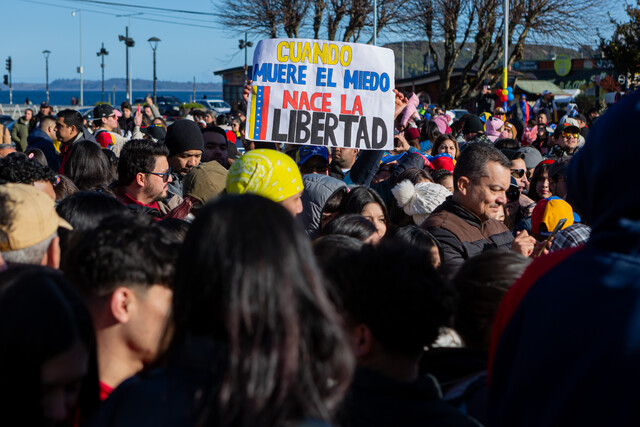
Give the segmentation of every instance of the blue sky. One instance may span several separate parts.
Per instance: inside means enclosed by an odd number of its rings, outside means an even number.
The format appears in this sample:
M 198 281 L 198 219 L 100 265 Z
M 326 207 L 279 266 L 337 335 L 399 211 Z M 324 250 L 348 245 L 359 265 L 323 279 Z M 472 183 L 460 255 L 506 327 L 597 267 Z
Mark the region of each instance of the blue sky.
M 105 58 L 105 78 L 125 77 L 125 44 L 118 41 L 118 35 L 125 33 L 125 27 L 131 23 L 129 34 L 137 43 L 130 51 L 134 78 L 153 79 L 152 52 L 147 39 L 153 36 L 161 39 L 157 52 L 158 80 L 190 81 L 195 77 L 198 82 L 221 82 L 220 78 L 213 76 L 212 71 L 244 65 L 244 56 L 238 47 L 238 40 L 244 34 L 232 29 L 220 29 L 213 16 L 186 14 L 145 10 L 142 14 L 128 17 L 115 15 L 128 15 L 140 13 L 141 9 L 93 4 L 71 0 L 3 0 L 2 46 L 0 52 L 3 64 L 6 57 L 11 56 L 13 60 L 13 82 L 45 82 L 45 61 L 41 52 L 47 49 L 52 52 L 49 59 L 49 80 L 77 77 L 76 68 L 80 64 L 79 55 L 79 14 L 72 16 L 72 11 L 82 9 L 82 47 L 84 78 L 88 80 L 99 80 L 101 76 L 100 59 L 97 55 L 103 41 L 109 53 Z M 146 4 L 156 8 L 179 9 L 208 13 L 214 12 L 217 0 L 191 0 L 179 2 L 175 0 L 132 0 L 105 0 L 110 2 L 139 5 Z M 623 3 L 617 0 L 603 0 L 616 18 L 624 19 Z M 248 59 L 250 64 L 253 52 L 250 48 Z M 186 25 L 177 25 L 168 22 L 179 22 Z M 253 35 L 254 45 L 258 37 Z M 386 40 L 382 37 L 382 45 Z
M 157 51 L 157 72 L 159 80 L 190 81 L 195 77 L 198 82 L 222 81 L 213 75 L 211 71 L 244 65 L 244 56 L 238 47 L 238 39 L 244 36 L 232 30 L 226 31 L 207 27 L 217 27 L 212 16 L 179 14 L 149 10 L 140 15 L 125 17 L 114 16 L 137 13 L 142 9 L 104 6 L 68 0 L 3 0 L 2 46 L 0 52 L 4 74 L 4 61 L 9 55 L 13 59 L 13 82 L 45 82 L 45 60 L 41 52 L 50 49 L 49 66 L 49 80 L 79 77 L 75 68 L 80 64 L 79 23 L 79 14 L 72 16 L 72 11 L 82 9 L 82 47 L 84 78 L 88 80 L 97 80 L 101 79 L 100 58 L 96 55 L 103 42 L 109 55 L 105 57 L 105 78 L 125 77 L 125 47 L 123 42 L 118 41 L 118 35 L 124 35 L 130 20 L 129 34 L 135 41 L 135 47 L 130 49 L 133 78 L 153 79 L 152 50 L 147 40 L 154 36 L 161 39 Z M 112 0 L 117 3 L 153 5 L 158 8 L 180 9 L 211 13 L 215 11 L 212 0 L 190 0 L 181 2 L 173 0 L 132 0 Z M 179 22 L 190 25 L 179 25 L 151 20 Z M 250 63 L 253 53 L 251 49 L 248 57 Z

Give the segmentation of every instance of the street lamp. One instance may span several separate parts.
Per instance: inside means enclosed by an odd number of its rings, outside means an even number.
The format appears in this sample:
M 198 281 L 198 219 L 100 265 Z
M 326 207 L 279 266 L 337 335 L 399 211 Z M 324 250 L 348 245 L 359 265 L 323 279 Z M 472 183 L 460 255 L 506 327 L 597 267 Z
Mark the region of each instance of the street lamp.
M 99 52 L 96 53 L 97 56 L 101 57 L 102 81 L 102 102 L 104 102 L 104 56 L 109 54 L 109 53 L 104 47 L 104 43 L 102 43 L 102 46 Z
M 49 92 L 49 86 L 48 65 L 48 60 L 51 52 L 49 50 L 45 50 L 41 53 L 44 55 L 46 64 L 46 101 L 48 105 L 50 101 Z
M 80 100 L 79 105 L 82 106 L 84 101 L 83 94 L 83 81 L 82 46 L 82 13 L 81 15 L 82 10 L 78 10 L 79 22 L 79 53 L 80 65 L 78 68 L 78 73 L 80 73 Z M 76 10 L 72 11 L 72 16 L 76 17 Z
M 129 48 L 134 47 L 135 43 L 133 39 L 129 37 L 128 32 L 128 25 L 126 28 L 125 36 L 119 35 L 119 41 L 124 41 L 126 48 L 126 72 L 127 76 L 126 83 L 126 97 L 129 102 L 132 102 L 131 85 L 131 81 L 129 57 Z
M 156 72 L 156 51 L 158 44 L 161 40 L 156 37 L 152 37 L 148 39 L 148 41 L 153 51 L 153 98 L 154 104 L 157 103 L 156 94 L 156 83 L 157 79 Z
M 245 32 L 245 36 L 244 40 L 242 39 L 239 40 L 239 49 L 244 49 L 245 51 L 244 71 L 245 75 L 245 85 L 246 85 L 248 81 L 247 70 L 247 52 L 248 48 L 253 46 L 253 42 L 247 42 L 247 32 Z

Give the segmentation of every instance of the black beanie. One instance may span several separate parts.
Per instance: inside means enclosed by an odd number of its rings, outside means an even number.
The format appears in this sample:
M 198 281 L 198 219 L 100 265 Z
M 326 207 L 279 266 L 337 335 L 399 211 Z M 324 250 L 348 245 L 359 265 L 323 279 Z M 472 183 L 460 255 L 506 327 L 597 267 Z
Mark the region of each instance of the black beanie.
M 169 150 L 169 157 L 191 150 L 197 150 L 204 151 L 204 142 L 201 130 L 195 122 L 187 119 L 181 119 L 168 126 L 165 140 L 165 144 Z
M 480 119 L 480 118 L 474 115 L 470 115 L 466 120 L 463 126 L 463 135 L 474 133 L 483 132 L 485 131 L 484 127 L 484 123 Z

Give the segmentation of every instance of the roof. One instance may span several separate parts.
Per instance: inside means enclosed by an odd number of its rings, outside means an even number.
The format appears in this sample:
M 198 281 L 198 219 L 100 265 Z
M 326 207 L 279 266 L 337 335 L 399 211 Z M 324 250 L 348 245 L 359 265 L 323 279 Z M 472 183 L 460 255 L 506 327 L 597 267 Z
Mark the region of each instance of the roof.
M 516 84 L 516 88 L 523 92 L 527 94 L 536 95 L 541 95 L 546 89 L 554 95 L 570 95 L 561 88 L 553 83 L 549 81 L 541 80 L 518 80 Z
M 235 67 L 222 70 L 214 71 L 214 75 L 221 75 L 229 73 L 234 72 L 244 71 L 244 66 L 238 66 L 240 67 Z M 248 65 L 248 71 L 252 70 L 252 65 Z

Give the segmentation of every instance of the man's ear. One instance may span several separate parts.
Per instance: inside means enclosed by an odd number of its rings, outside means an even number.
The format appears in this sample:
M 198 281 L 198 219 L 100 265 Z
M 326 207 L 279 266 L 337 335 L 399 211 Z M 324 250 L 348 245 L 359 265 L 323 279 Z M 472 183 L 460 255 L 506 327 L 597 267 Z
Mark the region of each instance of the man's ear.
M 126 323 L 130 321 L 133 308 L 136 302 L 136 297 L 134 293 L 130 288 L 124 287 L 119 287 L 112 293 L 110 301 L 110 308 L 112 316 L 120 323 Z
M 140 187 L 144 187 L 146 182 L 146 176 L 144 173 L 140 172 L 136 174 L 135 181 Z
M 60 252 L 59 237 L 55 236 L 52 240 L 45 254 L 43 260 L 41 264 L 55 269 L 58 269 L 60 265 Z
M 467 195 L 469 191 L 469 187 L 471 183 L 470 179 L 468 177 L 462 176 L 460 176 L 454 185 L 454 189 L 455 189 L 463 195 Z
M 372 345 L 373 335 L 369 327 L 362 323 L 356 326 L 353 330 L 354 348 L 354 352 L 356 357 L 361 357 L 366 355 L 370 352 Z

